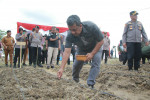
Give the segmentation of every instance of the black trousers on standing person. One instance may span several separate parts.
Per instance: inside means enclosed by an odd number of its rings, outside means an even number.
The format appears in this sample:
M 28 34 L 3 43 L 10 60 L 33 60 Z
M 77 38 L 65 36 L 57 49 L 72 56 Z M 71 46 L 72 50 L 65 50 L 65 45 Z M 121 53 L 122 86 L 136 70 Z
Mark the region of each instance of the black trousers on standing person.
M 42 61 L 42 64 L 45 64 L 45 59 L 46 61 L 46 65 L 47 63 L 47 50 L 42 50 L 42 59 L 41 57 Z
M 127 52 L 123 52 L 121 53 L 123 61 L 123 65 L 125 65 L 127 61 Z
M 18 62 L 18 65 L 20 64 L 20 48 L 15 48 L 14 64 L 16 66 L 17 58 L 19 58 L 19 62 Z M 22 49 L 22 59 L 21 59 L 22 62 L 23 56 L 25 51 L 25 48 Z M 18 66 L 18 67 L 20 67 Z
M 126 43 L 127 45 L 127 54 L 128 64 L 129 70 L 132 70 L 133 64 L 134 66 L 134 70 L 138 70 L 138 69 L 140 66 L 141 52 L 141 43 L 133 42 L 128 42 Z
M 37 53 L 37 47 L 32 47 L 32 61 L 35 66 L 36 64 L 38 65 L 41 64 L 41 47 L 38 47 L 38 53 Z M 37 54 L 39 54 L 37 55 Z M 37 57 L 38 56 L 38 58 Z M 36 63 L 37 62 L 37 63 Z
M 72 46 L 71 51 L 71 53 L 73 57 L 73 63 L 75 59 L 75 55 L 76 51 L 74 46 Z M 67 62 L 68 64 L 69 66 L 70 64 L 70 56 Z
M 105 55 L 105 63 L 107 63 L 107 59 L 109 55 L 109 51 L 107 50 L 103 50 L 102 53 L 102 61 L 103 59 L 104 53 Z
M 58 50 L 57 61 L 57 65 L 59 65 L 60 55 L 60 51 L 62 50 Z
M 29 65 L 33 64 L 32 63 L 32 47 L 30 45 L 29 50 Z

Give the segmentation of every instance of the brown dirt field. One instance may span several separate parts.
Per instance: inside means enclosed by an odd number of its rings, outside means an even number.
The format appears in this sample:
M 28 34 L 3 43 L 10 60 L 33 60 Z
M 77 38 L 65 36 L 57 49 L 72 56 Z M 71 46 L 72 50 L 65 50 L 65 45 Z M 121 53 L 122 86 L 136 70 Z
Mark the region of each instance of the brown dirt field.
M 103 61 L 100 69 L 100 73 L 96 80 L 95 90 L 91 90 L 90 88 L 87 88 L 86 81 L 90 69 L 90 65 L 84 65 L 81 71 L 80 76 L 80 84 L 78 84 L 72 81 L 72 70 L 71 65 L 66 67 L 61 80 L 58 79 L 56 75 L 59 68 L 59 66 L 57 66 L 53 69 L 40 68 L 26 67 L 20 69 L 18 68 L 14 69 L 14 72 L 17 78 L 19 83 L 15 80 L 15 77 L 10 67 L 3 67 L 3 65 L 0 65 L 0 100 L 23 100 L 23 96 L 22 93 L 24 94 L 24 98 L 27 100 L 121 100 L 119 99 L 121 98 L 126 100 L 149 100 L 150 96 L 150 64 L 146 63 L 145 65 L 142 65 L 138 72 L 134 71 L 129 71 L 127 70 L 127 66 L 122 66 L 118 59 L 109 59 L 109 61 L 107 65 L 103 64 Z M 102 91 L 118 96 L 119 98 L 104 94 L 99 94 L 101 93 L 97 91 Z M 21 88 L 23 92 L 20 91 L 20 87 Z M 85 85 L 83 86 L 79 85 L 81 84 Z

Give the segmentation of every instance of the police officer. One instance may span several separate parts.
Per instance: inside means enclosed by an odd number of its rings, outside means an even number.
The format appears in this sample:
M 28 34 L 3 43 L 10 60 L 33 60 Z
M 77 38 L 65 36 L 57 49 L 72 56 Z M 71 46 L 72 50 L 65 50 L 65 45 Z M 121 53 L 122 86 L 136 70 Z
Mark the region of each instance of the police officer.
M 43 67 L 43 65 L 41 65 L 41 49 L 42 35 L 39 31 L 39 26 L 35 26 L 35 31 L 34 32 L 30 34 L 29 40 L 31 44 L 32 54 L 32 59 L 34 69 L 36 67 L 36 63 L 39 67 Z
M 16 45 L 15 47 L 15 51 L 14 62 L 14 68 L 16 68 L 17 57 L 18 58 L 19 57 L 18 65 L 18 69 L 20 67 L 20 63 L 23 61 L 22 60 L 20 57 L 20 45 Z M 23 34 L 23 28 L 19 28 L 19 33 L 16 34 L 16 41 L 19 42 L 25 42 L 26 38 L 26 36 L 27 35 Z M 22 52 L 21 50 L 22 54 L 21 56 L 23 57 L 24 55 L 25 50 L 25 46 L 22 46 Z M 21 60 L 21 62 L 20 62 L 20 58 Z M 22 66 L 23 65 L 21 65 L 21 66 Z
M 143 26 L 141 22 L 137 21 L 137 17 L 138 13 L 135 11 L 131 11 L 130 14 L 131 21 L 127 22 L 125 25 L 124 32 L 122 38 L 122 40 L 124 48 L 127 48 L 127 54 L 128 64 L 129 70 L 132 70 L 133 65 L 134 66 L 134 70 L 136 70 L 137 71 L 140 66 L 141 50 L 141 34 L 143 38 L 146 45 L 148 45 L 148 39 Z
M 13 54 L 14 46 L 15 42 L 13 37 L 11 37 L 11 32 L 9 29 L 7 32 L 7 36 L 3 37 L 2 40 L 2 44 L 4 48 L 5 56 L 5 65 L 8 66 L 8 62 L 7 59 L 8 61 L 7 57 L 8 59 L 8 55 L 9 53 L 10 61 L 10 67 L 11 67 L 13 62 L 12 61 Z

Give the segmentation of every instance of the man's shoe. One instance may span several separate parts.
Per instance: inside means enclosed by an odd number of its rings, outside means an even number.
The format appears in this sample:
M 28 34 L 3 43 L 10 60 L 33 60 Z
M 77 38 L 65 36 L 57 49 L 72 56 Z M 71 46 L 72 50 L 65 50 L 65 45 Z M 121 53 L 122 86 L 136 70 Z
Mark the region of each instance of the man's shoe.
M 20 68 L 20 64 L 18 64 L 18 68 Z
M 36 64 L 34 64 L 33 67 L 36 68 Z
M 23 66 L 27 66 L 24 62 L 23 65 Z
M 33 65 L 31 64 L 33 63 L 29 63 L 29 66 Z
M 40 64 L 38 64 L 39 67 L 44 67 Z
M 15 63 L 13 67 L 16 68 L 16 64 Z
M 12 64 L 10 64 L 10 67 L 12 67 Z
M 5 64 L 6 67 L 8 67 L 8 64 Z
M 54 68 L 54 66 L 51 66 L 51 68 Z
M 89 88 L 93 89 L 94 87 L 94 85 L 89 85 L 88 84 Z
M 47 69 L 51 68 L 49 67 L 51 66 L 47 66 Z
M 128 69 L 129 71 L 133 71 L 133 69 Z

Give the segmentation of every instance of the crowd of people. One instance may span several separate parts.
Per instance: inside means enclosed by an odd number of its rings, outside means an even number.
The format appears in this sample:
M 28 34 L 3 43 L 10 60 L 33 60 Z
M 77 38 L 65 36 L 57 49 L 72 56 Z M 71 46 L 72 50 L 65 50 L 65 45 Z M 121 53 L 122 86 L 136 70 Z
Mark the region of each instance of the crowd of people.
M 42 63 L 47 65 L 47 69 L 52 68 L 54 68 L 56 64 L 59 65 L 60 55 L 64 56 L 63 57 L 61 65 L 60 63 L 60 68 L 58 72 L 58 78 L 61 78 L 65 67 L 66 63 L 70 64 L 70 54 L 74 55 L 73 56 L 73 70 L 72 75 L 73 79 L 75 82 L 79 82 L 79 74 L 84 64 L 89 61 L 91 62 L 91 67 L 87 81 L 88 86 L 92 87 L 93 89 L 95 82 L 95 80 L 98 75 L 100 70 L 101 61 L 101 59 L 102 61 L 105 54 L 105 59 L 104 63 L 107 64 L 108 56 L 109 58 L 110 40 L 108 36 L 107 37 L 107 32 L 102 33 L 98 26 L 92 22 L 89 21 L 81 22 L 80 18 L 76 15 L 70 15 L 67 20 L 67 24 L 69 29 L 67 32 L 67 36 L 66 38 L 63 34 L 59 34 L 59 29 L 53 26 L 49 32 L 49 34 L 43 36 L 39 31 L 39 26 L 34 27 L 32 31 L 33 32 L 28 33 L 24 30 L 21 28 L 19 28 L 19 32 L 20 33 L 16 34 L 15 40 L 16 38 L 16 44 L 13 37 L 11 37 L 11 32 L 9 29 L 7 32 L 7 36 L 3 37 L 2 42 L 3 48 L 4 46 L 5 56 L 5 65 L 8 66 L 8 62 L 7 57 L 9 53 L 10 57 L 10 66 L 15 65 L 12 67 L 16 68 L 16 64 L 18 61 L 18 67 L 20 67 L 20 63 L 23 62 L 23 66 L 27 66 L 25 62 L 28 55 L 27 53 L 29 50 L 29 65 L 30 67 L 33 63 L 33 67 L 40 66 L 38 67 L 43 67 Z M 127 22 L 125 26 L 122 38 L 118 47 L 118 48 L 120 55 L 120 61 L 123 61 L 123 65 L 125 65 L 127 61 L 129 70 L 132 70 L 134 65 L 134 70 L 138 70 L 140 66 L 140 61 L 141 57 L 144 65 L 145 61 L 145 57 L 150 57 L 150 55 L 146 56 L 145 56 L 144 52 L 142 56 L 141 42 L 141 34 L 143 38 L 142 40 L 145 44 L 142 48 L 146 46 L 146 50 L 150 48 L 147 48 L 149 44 L 148 39 L 143 26 L 141 22 L 137 21 L 137 17 L 138 13 L 135 11 L 131 11 L 130 14 L 131 21 Z M 86 60 L 84 61 L 79 61 L 75 58 L 75 54 L 80 55 L 86 55 Z M 20 55 L 20 45 L 17 44 L 17 42 L 24 42 L 27 44 L 22 46 L 22 55 Z M 111 51 L 111 56 L 113 56 L 113 48 Z M 15 49 L 15 53 L 13 53 L 14 47 Z M 20 56 L 22 56 L 22 58 L 20 61 Z M 12 57 L 14 57 L 14 61 L 13 59 Z
M 51 66 L 52 69 L 56 65 L 56 61 L 57 61 L 57 65 L 59 65 L 60 56 L 61 54 L 63 55 L 64 50 L 64 46 L 65 38 L 63 34 L 59 34 L 59 29 L 53 26 L 49 32 L 49 34 L 41 35 L 43 34 L 39 32 L 39 26 L 34 26 L 36 27 L 32 29 L 32 33 L 31 31 L 28 32 L 22 28 L 19 28 L 19 33 L 16 34 L 15 39 L 11 36 L 11 32 L 9 29 L 7 32 L 7 36 L 4 36 L 2 39 L 1 43 L 4 48 L 5 58 L 5 65 L 8 66 L 8 55 L 9 53 L 10 63 L 10 67 L 14 66 L 12 67 L 16 68 L 16 67 L 20 68 L 21 66 L 27 66 L 26 61 L 27 57 L 29 60 L 29 66 L 33 65 L 33 67 L 36 67 L 38 65 L 39 67 L 43 67 L 42 63 L 43 64 L 47 64 L 47 66 L 48 70 Z M 22 46 L 22 49 L 19 48 L 21 47 L 18 43 L 19 42 L 23 42 L 26 44 Z M 75 47 L 73 53 L 73 57 L 75 60 Z M 21 61 L 20 58 L 20 51 L 21 49 L 21 57 Z M 68 60 L 68 63 L 70 63 L 70 60 Z M 22 63 L 22 64 L 20 67 L 20 63 Z M 16 44 L 15 42 L 16 39 Z M 18 67 L 17 65 L 18 62 Z M 1 48 L 2 50 L 2 47 Z

